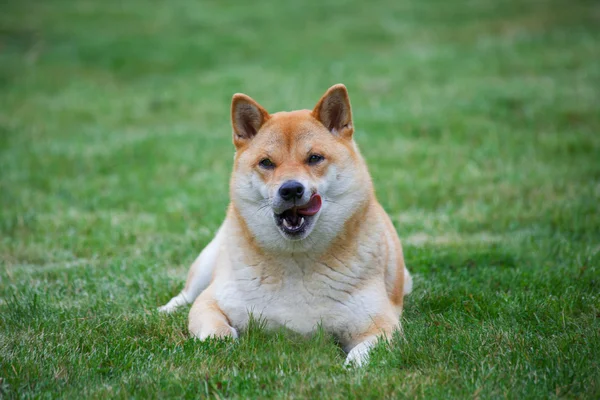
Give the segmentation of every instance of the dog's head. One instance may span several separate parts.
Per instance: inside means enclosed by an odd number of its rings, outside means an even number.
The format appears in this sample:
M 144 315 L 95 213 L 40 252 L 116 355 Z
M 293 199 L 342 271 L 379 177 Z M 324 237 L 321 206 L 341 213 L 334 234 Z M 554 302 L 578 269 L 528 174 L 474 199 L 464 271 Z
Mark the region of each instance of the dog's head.
M 253 99 L 243 94 L 235 94 L 232 101 L 231 112 L 233 131 L 233 140 L 236 150 L 231 186 L 231 197 L 235 209 L 243 219 L 249 230 L 261 247 L 278 251 L 298 251 L 323 248 L 342 232 L 345 222 L 356 213 L 372 194 L 371 182 L 365 165 L 353 139 L 354 130 L 349 96 L 344 85 L 339 84 L 330 88 L 318 102 L 314 109 L 270 114 Z

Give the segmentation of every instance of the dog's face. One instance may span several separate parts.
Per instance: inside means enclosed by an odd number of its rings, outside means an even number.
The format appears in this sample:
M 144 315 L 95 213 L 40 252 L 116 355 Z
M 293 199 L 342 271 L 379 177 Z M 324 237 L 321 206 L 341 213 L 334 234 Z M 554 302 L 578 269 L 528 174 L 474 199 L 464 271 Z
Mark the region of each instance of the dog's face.
M 313 111 L 305 110 L 278 113 L 271 115 L 247 95 L 235 94 L 232 103 L 232 121 L 236 154 L 231 184 L 232 201 L 250 231 L 261 246 L 274 250 L 307 250 L 327 244 L 341 232 L 345 222 L 371 194 L 371 184 L 366 168 L 352 138 L 353 130 L 350 104 L 346 88 L 341 84 L 328 89 Z

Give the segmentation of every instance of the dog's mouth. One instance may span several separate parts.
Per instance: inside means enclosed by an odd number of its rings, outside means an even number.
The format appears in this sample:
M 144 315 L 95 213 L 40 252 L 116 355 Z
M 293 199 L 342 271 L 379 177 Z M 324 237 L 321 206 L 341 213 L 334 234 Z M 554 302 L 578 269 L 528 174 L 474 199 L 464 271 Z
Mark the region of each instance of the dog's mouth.
M 275 214 L 275 218 L 278 226 L 284 233 L 291 237 L 295 237 L 303 235 L 307 230 L 312 222 L 314 216 L 318 213 L 321 208 L 322 202 L 320 194 L 313 194 L 310 199 L 305 205 L 299 206 L 295 206 L 286 210 L 279 214 Z

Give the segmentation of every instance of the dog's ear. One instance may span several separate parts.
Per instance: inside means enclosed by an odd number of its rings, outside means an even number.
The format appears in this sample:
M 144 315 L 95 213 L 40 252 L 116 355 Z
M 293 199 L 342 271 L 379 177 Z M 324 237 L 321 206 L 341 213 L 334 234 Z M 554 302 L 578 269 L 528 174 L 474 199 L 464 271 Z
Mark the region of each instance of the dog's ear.
M 233 131 L 233 139 L 234 145 L 238 148 L 248 143 L 258 132 L 261 127 L 270 117 L 267 111 L 254 100 L 250 97 L 244 94 L 237 93 L 233 95 L 231 107 L 231 116 Z
M 320 121 L 330 132 L 345 138 L 351 138 L 354 131 L 352 119 L 350 100 L 346 87 L 342 84 L 336 84 L 328 89 L 326 93 L 321 98 L 315 107 L 312 112 L 313 117 Z

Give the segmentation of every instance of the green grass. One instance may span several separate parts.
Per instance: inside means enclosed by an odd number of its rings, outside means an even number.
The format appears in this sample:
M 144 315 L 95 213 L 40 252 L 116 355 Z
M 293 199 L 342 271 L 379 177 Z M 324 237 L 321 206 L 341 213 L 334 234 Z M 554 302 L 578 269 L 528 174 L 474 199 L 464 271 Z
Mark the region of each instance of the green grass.
M 2 1 L 0 10 L 0 397 L 185 397 L 408 398 L 600 398 L 600 7 L 597 2 L 496 0 L 474 1 L 322 1 L 266 3 L 181 0 Z M 415 276 L 415 291 L 407 300 L 404 320 L 405 338 L 396 338 L 389 348 L 378 346 L 365 370 L 343 369 L 344 354 L 326 333 L 308 339 L 286 332 L 269 333 L 254 325 L 239 341 L 198 343 L 188 339 L 186 311 L 167 317 L 154 311 L 181 289 L 190 263 L 219 227 L 227 204 L 232 155 L 229 103 L 233 92 L 246 92 L 271 111 L 312 107 L 330 84 L 345 82 L 353 101 L 357 140 L 369 164 L 380 200 L 391 216 L 404 242 L 407 263 Z

